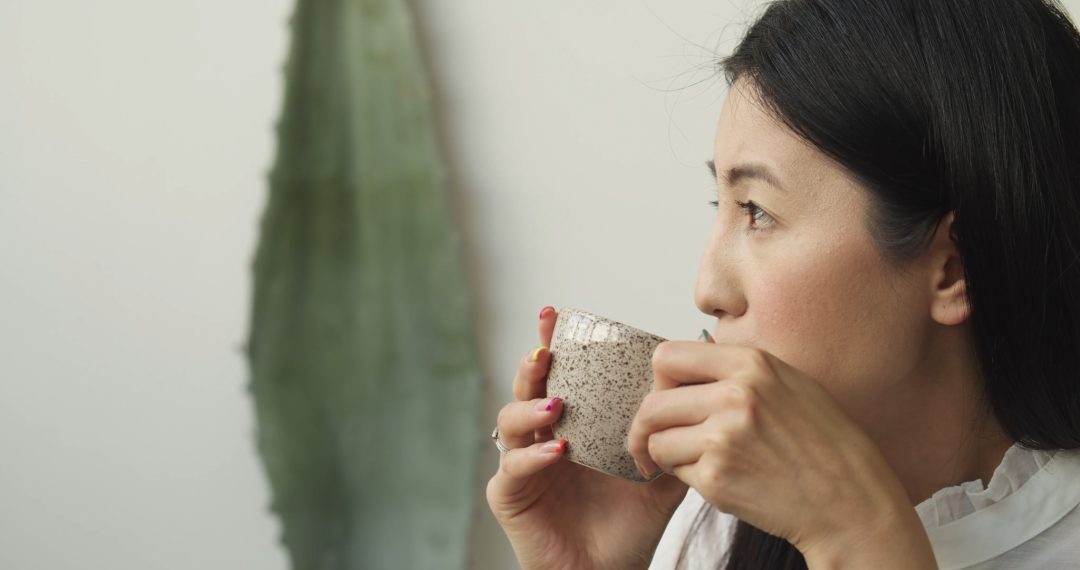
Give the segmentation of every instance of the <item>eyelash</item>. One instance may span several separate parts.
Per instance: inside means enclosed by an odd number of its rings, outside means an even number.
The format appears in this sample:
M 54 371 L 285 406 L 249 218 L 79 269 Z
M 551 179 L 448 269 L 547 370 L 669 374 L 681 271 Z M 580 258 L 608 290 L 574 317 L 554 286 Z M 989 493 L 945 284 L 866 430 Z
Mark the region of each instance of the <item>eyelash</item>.
M 761 214 L 764 218 L 769 218 L 769 215 L 752 201 L 742 202 L 735 200 L 734 203 L 739 207 L 746 211 L 750 216 L 753 221 L 755 218 L 752 212 L 755 210 Z M 763 231 L 765 228 L 752 225 L 745 229 L 750 232 Z M 708 203 L 715 208 L 719 208 L 719 202 L 714 200 Z

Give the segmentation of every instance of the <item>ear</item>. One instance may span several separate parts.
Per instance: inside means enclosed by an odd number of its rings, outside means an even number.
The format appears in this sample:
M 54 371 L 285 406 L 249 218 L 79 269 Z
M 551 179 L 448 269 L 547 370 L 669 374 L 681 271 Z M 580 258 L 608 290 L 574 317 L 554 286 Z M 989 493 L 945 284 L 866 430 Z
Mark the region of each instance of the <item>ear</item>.
M 931 278 L 930 303 L 931 317 L 941 324 L 949 326 L 963 323 L 971 314 L 966 292 L 966 284 L 962 262 L 953 235 L 953 223 L 955 219 L 955 211 L 951 211 L 939 222 L 927 253 L 931 264 L 929 274 Z

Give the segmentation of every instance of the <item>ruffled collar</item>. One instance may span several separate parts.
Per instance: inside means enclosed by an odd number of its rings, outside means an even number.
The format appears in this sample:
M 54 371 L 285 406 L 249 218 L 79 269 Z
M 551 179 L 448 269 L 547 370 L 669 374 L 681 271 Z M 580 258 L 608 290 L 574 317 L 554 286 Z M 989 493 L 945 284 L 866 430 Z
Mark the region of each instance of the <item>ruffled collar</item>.
M 914 508 L 927 531 L 941 570 L 967 567 L 990 559 L 1010 550 L 1053 525 L 1080 503 L 1080 450 L 1030 450 L 1015 444 L 1007 450 L 986 487 L 980 479 L 941 489 Z
M 1020 488 L 1047 463 L 1058 451 L 1039 451 L 1029 450 L 1015 444 L 1005 452 L 1001 463 L 995 470 L 987 487 L 980 479 L 941 489 L 919 504 L 915 508 L 924 526 L 928 528 L 941 526 L 952 522 L 999 502 Z

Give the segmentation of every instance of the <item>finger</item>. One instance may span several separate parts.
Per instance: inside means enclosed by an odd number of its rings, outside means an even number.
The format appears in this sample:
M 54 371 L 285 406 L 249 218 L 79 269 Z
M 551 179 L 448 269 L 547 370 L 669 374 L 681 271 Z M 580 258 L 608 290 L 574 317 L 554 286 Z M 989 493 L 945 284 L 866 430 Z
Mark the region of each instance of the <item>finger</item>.
M 512 449 L 527 447 L 536 441 L 535 432 L 549 426 L 557 420 L 563 409 L 561 398 L 538 398 L 523 402 L 512 402 L 504 406 L 500 411 L 497 421 L 500 441 L 507 447 Z
M 566 440 L 558 440 L 541 443 L 537 443 L 525 448 L 513 449 L 500 457 L 500 465 L 499 469 L 489 482 L 487 490 L 489 502 L 494 503 L 501 498 L 512 497 L 518 494 L 531 478 L 539 472 L 555 463 L 564 455 L 567 444 Z
M 554 328 L 557 320 L 557 313 L 553 307 L 547 306 L 540 311 L 539 326 L 539 335 L 540 345 L 550 347 Z
M 650 473 L 655 472 L 655 467 L 649 459 L 648 448 L 649 437 L 654 433 L 677 426 L 695 425 L 706 420 L 722 402 L 723 394 L 718 397 L 715 393 L 718 385 L 714 384 L 689 385 L 677 390 L 654 391 L 644 398 L 632 422 L 628 435 L 628 450 L 635 460 Z
M 534 437 L 535 441 L 540 442 L 550 441 L 550 440 L 554 439 L 553 429 L 549 426 L 546 426 L 541 428 L 534 431 Z
M 695 489 L 710 489 L 708 502 L 718 510 L 733 515 L 738 518 L 744 518 L 750 513 L 745 511 L 747 506 L 754 506 L 739 498 L 748 496 L 744 487 L 747 478 L 718 469 L 707 456 L 701 460 L 671 467 L 671 473 L 674 478 Z M 761 491 L 752 490 L 750 496 Z
M 540 346 L 532 349 L 520 359 L 513 383 L 513 395 L 516 400 L 525 401 L 544 396 L 546 392 L 546 378 L 550 365 L 550 352 L 546 346 Z
M 557 320 L 557 313 L 553 307 L 549 306 L 545 306 L 539 313 L 539 332 L 540 346 L 550 347 L 554 328 Z M 534 437 L 535 441 L 540 442 L 552 440 L 554 436 L 550 427 L 545 427 L 534 431 Z M 541 382 L 539 387 L 546 396 L 546 377 L 547 373 L 550 368 L 550 352 L 544 356 L 547 358 L 547 365 L 544 373 L 545 375 Z
M 644 468 L 652 472 L 659 468 L 668 473 L 673 473 L 677 467 L 697 462 L 701 459 L 705 449 L 706 436 L 709 432 L 705 425 L 699 424 L 692 426 L 677 427 L 654 433 L 649 437 L 648 444 L 649 453 L 641 463 Z
M 690 384 L 696 384 L 714 382 L 755 371 L 766 370 L 771 371 L 771 359 L 765 351 L 750 347 L 689 341 L 665 341 L 657 346 L 653 354 L 652 361 L 656 390 L 663 390 Z
M 545 381 L 550 365 L 550 353 L 549 348 L 557 316 L 555 309 L 547 305 L 540 311 L 538 328 L 540 344 L 523 357 L 519 364 L 513 384 L 513 395 L 516 400 L 527 400 L 546 395 L 546 389 Z

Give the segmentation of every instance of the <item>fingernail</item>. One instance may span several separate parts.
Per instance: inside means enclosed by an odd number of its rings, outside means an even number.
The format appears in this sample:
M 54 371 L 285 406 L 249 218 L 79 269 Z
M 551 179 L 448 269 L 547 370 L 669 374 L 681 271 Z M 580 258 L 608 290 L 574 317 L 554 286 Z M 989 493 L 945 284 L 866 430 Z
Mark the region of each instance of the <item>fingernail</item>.
M 646 481 L 650 481 L 658 477 L 664 473 L 665 472 L 661 469 L 657 469 L 654 473 L 647 475 L 646 476 Z
M 530 362 L 536 362 L 539 358 L 542 351 L 548 350 L 548 347 L 540 346 L 534 350 L 531 354 L 529 358 Z
M 567 443 L 565 439 L 560 439 L 547 442 L 543 443 L 540 448 L 542 452 L 549 453 L 559 453 L 563 452 Z
M 701 335 L 699 335 L 698 340 L 702 340 L 706 342 L 714 342 L 713 339 L 706 329 L 702 329 Z
M 541 309 L 541 310 L 539 314 L 539 318 L 542 320 L 543 319 L 551 313 L 554 312 L 554 308 L 550 306 L 546 306 Z
M 640 463 L 635 459 L 634 462 L 636 467 L 641 475 L 647 480 L 649 480 L 649 475 L 644 469 Z
M 554 397 L 548 399 L 539 401 L 535 407 L 536 411 L 551 411 L 556 403 L 562 399 L 558 397 Z

